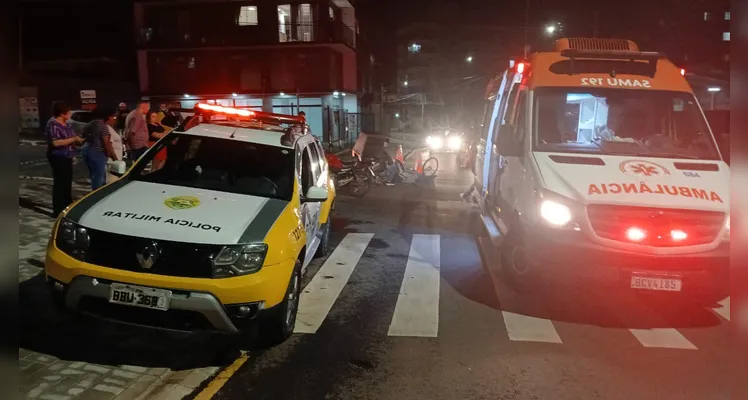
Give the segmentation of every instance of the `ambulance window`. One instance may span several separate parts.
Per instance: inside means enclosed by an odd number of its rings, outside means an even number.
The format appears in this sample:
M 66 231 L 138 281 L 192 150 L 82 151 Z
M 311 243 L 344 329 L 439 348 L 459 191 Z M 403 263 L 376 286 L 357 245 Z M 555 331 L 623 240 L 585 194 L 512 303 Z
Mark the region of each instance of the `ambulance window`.
M 493 111 L 496 103 L 496 97 L 494 99 L 487 103 L 484 114 L 483 124 L 482 139 L 486 140 L 488 135 L 488 131 L 490 128 L 491 119 L 493 115 Z

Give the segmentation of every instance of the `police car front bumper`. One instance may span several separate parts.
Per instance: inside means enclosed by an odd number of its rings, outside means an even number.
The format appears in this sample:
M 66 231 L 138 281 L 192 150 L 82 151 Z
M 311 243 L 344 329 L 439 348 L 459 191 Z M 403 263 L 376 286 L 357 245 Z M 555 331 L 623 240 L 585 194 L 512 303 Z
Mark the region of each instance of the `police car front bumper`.
M 112 281 L 86 276 L 78 276 L 68 285 L 48 277 L 48 281 L 52 296 L 59 308 L 115 323 L 172 331 L 205 331 L 225 333 L 240 333 L 251 323 L 264 308 L 264 302 L 230 305 L 224 305 L 213 295 L 209 293 L 189 291 L 172 290 L 169 309 L 165 311 L 110 303 L 109 298 Z

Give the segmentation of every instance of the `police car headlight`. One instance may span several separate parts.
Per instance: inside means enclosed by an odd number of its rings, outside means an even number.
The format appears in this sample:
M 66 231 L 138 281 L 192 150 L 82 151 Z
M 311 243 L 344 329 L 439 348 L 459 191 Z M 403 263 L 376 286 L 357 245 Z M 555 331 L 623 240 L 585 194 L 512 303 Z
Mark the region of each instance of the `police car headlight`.
M 65 253 L 79 260 L 84 260 L 87 251 L 90 245 L 90 236 L 86 228 L 79 225 L 67 219 L 63 218 L 60 222 L 58 226 L 55 238 L 55 243 L 58 248 Z
M 254 273 L 260 270 L 264 262 L 268 247 L 263 243 L 258 244 L 253 244 L 230 246 L 225 246 L 219 253 L 213 262 L 213 278 L 226 278 L 239 276 Z

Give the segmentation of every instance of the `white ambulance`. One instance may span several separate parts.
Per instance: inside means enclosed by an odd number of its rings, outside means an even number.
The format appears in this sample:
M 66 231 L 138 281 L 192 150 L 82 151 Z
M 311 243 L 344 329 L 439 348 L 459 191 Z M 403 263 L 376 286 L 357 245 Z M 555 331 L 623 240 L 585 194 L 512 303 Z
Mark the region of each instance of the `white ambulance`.
M 500 249 L 502 269 L 515 288 L 527 290 L 542 284 L 565 281 L 582 288 L 615 286 L 624 290 L 663 291 L 669 295 L 716 299 L 728 285 L 729 274 L 730 210 L 729 168 L 722 157 L 702 111 L 681 70 L 659 53 L 641 52 L 635 43 L 623 39 L 558 39 L 555 51 L 537 53 L 517 62 L 489 84 L 485 114 L 475 169 L 477 200 L 488 235 Z

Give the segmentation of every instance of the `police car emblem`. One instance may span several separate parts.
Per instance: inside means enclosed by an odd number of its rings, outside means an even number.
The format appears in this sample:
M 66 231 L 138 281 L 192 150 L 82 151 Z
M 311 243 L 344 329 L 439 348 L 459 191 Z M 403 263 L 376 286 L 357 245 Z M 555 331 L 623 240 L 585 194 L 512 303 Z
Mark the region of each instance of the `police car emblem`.
M 164 203 L 166 206 L 175 210 L 180 210 L 192 208 L 196 207 L 200 205 L 200 201 L 198 198 L 191 196 L 178 196 L 176 197 L 172 197 L 165 200 Z
M 150 241 L 144 248 L 141 252 L 136 252 L 136 257 L 141 267 L 145 269 L 150 269 L 154 264 L 161 256 L 161 252 L 156 242 Z

